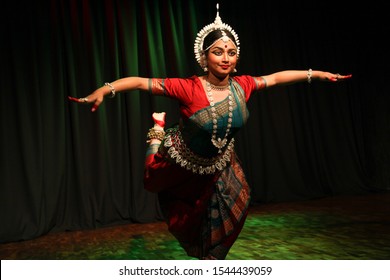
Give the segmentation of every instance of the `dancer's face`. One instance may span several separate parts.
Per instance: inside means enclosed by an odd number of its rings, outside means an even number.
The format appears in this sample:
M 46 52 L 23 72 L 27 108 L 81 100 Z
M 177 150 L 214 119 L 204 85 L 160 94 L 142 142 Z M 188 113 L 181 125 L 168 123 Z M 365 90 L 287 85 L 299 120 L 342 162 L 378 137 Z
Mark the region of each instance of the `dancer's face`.
M 237 50 L 233 43 L 229 40 L 226 42 L 219 40 L 209 49 L 207 59 L 207 66 L 209 71 L 213 74 L 218 77 L 229 75 L 235 69 L 237 62 Z

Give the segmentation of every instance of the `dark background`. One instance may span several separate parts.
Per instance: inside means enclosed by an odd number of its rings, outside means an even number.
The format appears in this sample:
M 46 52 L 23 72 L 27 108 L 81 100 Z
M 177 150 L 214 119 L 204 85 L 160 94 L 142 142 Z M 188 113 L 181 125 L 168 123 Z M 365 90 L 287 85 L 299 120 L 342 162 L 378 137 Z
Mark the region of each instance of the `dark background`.
M 58 1 L 31 3 L 9 2 L 1 16 L 0 121 L 1 126 L 0 213 L 0 243 L 35 238 L 52 231 L 78 230 L 127 223 L 145 223 L 160 220 L 161 216 L 156 196 L 144 190 L 142 181 L 146 134 L 152 124 L 151 115 L 153 111 L 166 111 L 168 125 L 177 121 L 177 103 L 160 97 L 153 97 L 144 92 L 121 93 L 114 99 L 107 99 L 96 113 L 90 113 L 90 107 L 67 102 L 67 95 L 83 97 L 107 82 L 126 76 L 165 77 L 186 77 L 202 73 L 193 55 L 193 44 L 197 32 L 215 19 L 215 1 L 118 1 Z M 315 69 L 354 75 L 352 79 L 343 83 L 304 83 L 266 90 L 254 95 L 249 102 L 250 120 L 236 138 L 238 152 L 252 189 L 252 204 L 303 200 L 348 194 L 363 194 L 390 190 L 390 125 L 388 78 L 389 46 L 387 39 L 390 30 L 385 6 L 371 1 L 362 6 L 352 3 L 329 1 L 245 1 L 219 1 L 222 21 L 232 26 L 239 36 L 241 44 L 241 55 L 237 74 L 263 75 L 286 69 Z

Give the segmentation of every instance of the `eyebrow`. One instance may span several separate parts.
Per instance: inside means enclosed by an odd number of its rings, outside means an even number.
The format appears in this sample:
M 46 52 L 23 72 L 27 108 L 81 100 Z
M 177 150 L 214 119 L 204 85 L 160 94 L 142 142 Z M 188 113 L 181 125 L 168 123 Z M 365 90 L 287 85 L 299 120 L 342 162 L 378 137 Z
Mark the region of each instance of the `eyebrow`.
M 221 47 L 215 46 L 214 46 L 209 50 L 211 51 L 215 49 L 223 50 L 226 49 Z M 232 51 L 232 50 L 236 51 L 236 48 L 231 48 L 229 49 L 228 50 L 228 51 Z

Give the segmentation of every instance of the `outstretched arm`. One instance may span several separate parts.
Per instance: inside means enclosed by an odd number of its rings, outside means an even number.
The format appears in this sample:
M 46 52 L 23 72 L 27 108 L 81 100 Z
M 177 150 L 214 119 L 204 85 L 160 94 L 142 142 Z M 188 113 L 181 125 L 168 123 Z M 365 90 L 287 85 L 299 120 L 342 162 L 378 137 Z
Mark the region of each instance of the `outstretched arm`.
M 310 83 L 313 80 L 317 80 L 333 82 L 339 82 L 352 77 L 352 74 L 346 75 L 334 74 L 329 72 L 314 70 L 308 69 L 310 70 L 289 70 L 277 72 L 269 75 L 262 76 L 265 80 L 267 84 L 267 87 L 271 87 L 275 86 L 291 84 L 299 82 L 303 82 L 306 81 Z
M 97 89 L 89 95 L 85 97 L 81 98 L 77 98 L 69 96 L 69 100 L 79 103 L 93 103 L 92 112 L 96 111 L 98 107 L 103 101 L 105 96 L 114 94 L 118 92 L 124 91 L 141 90 L 145 91 L 149 89 L 149 78 L 133 77 L 125 77 L 127 78 L 122 78 L 115 81 L 111 83 L 107 83 L 101 87 Z

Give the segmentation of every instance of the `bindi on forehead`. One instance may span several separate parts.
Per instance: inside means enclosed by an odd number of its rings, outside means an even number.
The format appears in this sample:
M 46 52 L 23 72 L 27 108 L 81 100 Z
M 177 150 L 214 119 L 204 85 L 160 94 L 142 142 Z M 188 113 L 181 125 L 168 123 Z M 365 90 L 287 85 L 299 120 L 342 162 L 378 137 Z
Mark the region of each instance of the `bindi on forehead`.
M 218 40 L 210 47 L 210 51 L 215 50 L 213 49 L 218 49 L 222 51 L 237 50 L 233 42 L 230 40 L 227 42 L 223 42 L 222 40 Z

